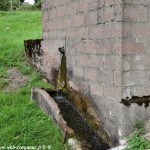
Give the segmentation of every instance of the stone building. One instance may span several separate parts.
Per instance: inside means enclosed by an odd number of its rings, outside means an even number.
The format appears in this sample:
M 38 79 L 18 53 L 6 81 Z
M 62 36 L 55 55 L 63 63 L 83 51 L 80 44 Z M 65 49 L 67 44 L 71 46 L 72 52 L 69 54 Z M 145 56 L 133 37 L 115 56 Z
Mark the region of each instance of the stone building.
M 100 119 L 106 131 L 114 141 L 118 141 L 122 137 L 131 132 L 136 121 L 141 120 L 147 120 L 150 116 L 150 107 L 145 108 L 143 102 L 150 101 L 150 19 L 150 0 L 43 0 L 42 6 L 43 22 L 43 36 L 42 45 L 43 55 L 41 56 L 42 62 L 38 66 L 45 74 L 47 78 L 54 82 L 59 69 L 61 57 L 58 51 L 58 47 L 64 46 L 66 50 L 66 54 L 67 74 L 70 86 L 77 91 L 79 91 L 84 94 L 88 98 Z M 128 107 L 123 103 L 132 104 Z M 144 104 L 148 106 L 148 102 Z

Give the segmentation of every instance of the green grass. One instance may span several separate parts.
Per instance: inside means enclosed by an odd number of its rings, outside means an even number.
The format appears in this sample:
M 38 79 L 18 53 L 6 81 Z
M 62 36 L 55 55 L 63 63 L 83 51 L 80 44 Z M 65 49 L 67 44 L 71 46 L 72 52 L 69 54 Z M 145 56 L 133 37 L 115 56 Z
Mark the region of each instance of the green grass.
M 24 61 L 22 55 L 24 54 L 20 52 L 24 49 L 23 44 L 23 40 L 28 39 L 41 38 L 41 30 L 42 32 L 41 25 L 41 14 L 38 12 L 1 12 L 0 15 L 0 23 L 1 21 L 0 28 L 0 43 L 3 43 L 1 44 L 0 45 L 0 65 L 6 66 L 8 67 L 17 66 L 21 68 L 22 68 L 22 64 L 20 62 Z
M 127 150 L 143 150 L 150 149 L 150 141 L 147 139 L 141 136 L 145 133 L 144 123 L 140 121 L 137 121 L 135 125 L 135 127 L 136 131 L 134 133 L 127 137 L 128 146 L 124 149 Z
M 32 39 L 41 38 L 42 31 L 41 26 L 41 14 L 39 11 L 31 12 L 25 11 L 27 12 L 0 12 L 0 73 L 0 146 L 8 146 L 12 145 L 17 146 L 21 145 L 22 146 L 51 146 L 51 149 L 56 150 L 61 150 L 65 149 L 62 143 L 62 137 L 58 128 L 39 108 L 35 103 L 30 100 L 31 94 L 31 87 L 33 86 L 46 87 L 51 88 L 50 84 L 43 82 L 40 74 L 32 69 L 25 61 L 24 52 L 24 46 L 23 41 L 26 39 Z M 7 70 L 13 67 L 17 67 L 21 73 L 26 74 L 30 76 L 30 78 L 26 86 L 22 88 L 15 92 L 6 93 L 2 90 L 5 85 L 6 87 L 8 83 L 7 78 Z
M 150 143 L 147 139 L 140 136 L 138 132 L 134 133 L 133 135 L 128 137 L 127 140 L 128 144 L 127 148 L 124 149 L 126 150 L 145 150 L 150 148 Z
M 16 93 L 5 94 L 1 94 L 0 101 L 1 102 L 0 109 L 1 110 L 0 115 L 0 129 L 1 127 L 0 136 L 0 145 L 7 145 L 7 146 L 11 144 L 14 145 L 23 145 L 21 146 L 30 145 L 28 146 L 35 145 L 33 146 L 42 145 L 50 145 L 55 149 L 61 149 L 62 145 L 60 143 L 61 139 L 62 140 L 57 128 L 53 125 L 52 121 L 45 116 L 35 104 L 30 101 L 30 96 L 29 94 L 27 95 L 28 92 L 22 90 Z
M 4 87 L 8 85 L 8 80 L 6 79 L 1 79 L 0 82 L 0 89 L 1 91 Z

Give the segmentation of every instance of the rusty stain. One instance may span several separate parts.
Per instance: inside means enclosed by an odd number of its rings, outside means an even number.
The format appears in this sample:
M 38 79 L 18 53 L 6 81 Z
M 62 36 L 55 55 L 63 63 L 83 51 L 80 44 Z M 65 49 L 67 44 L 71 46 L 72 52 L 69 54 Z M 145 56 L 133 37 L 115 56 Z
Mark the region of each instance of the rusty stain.
M 51 69 L 52 83 L 53 83 L 55 88 L 57 87 L 57 83 L 58 79 L 59 69 L 53 68 Z
M 140 97 L 136 96 L 132 96 L 132 98 L 130 99 L 122 99 L 121 103 L 122 103 L 127 106 L 129 106 L 133 103 L 135 103 L 139 105 L 140 106 L 142 106 L 144 103 L 145 108 L 149 107 L 150 100 L 150 96 L 146 96 Z
M 36 63 L 38 61 L 37 57 L 39 57 L 43 54 L 43 50 L 41 48 L 41 43 L 42 39 L 37 39 L 33 40 L 25 40 L 24 42 L 25 52 L 28 58 L 29 58 L 35 61 Z
M 67 88 L 67 75 L 66 60 L 65 49 L 62 45 L 62 47 L 59 47 L 58 50 L 62 55 L 61 58 L 61 63 L 59 69 L 58 80 L 57 85 L 57 89 L 61 89 L 65 92 Z

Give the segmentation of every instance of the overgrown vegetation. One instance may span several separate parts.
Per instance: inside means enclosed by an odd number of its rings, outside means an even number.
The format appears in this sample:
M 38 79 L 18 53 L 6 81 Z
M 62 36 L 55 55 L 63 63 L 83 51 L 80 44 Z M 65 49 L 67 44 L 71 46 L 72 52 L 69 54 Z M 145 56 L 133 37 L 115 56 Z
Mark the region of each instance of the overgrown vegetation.
M 8 10 L 9 10 L 10 6 L 9 0 L 0 0 L 0 9 L 1 11 Z
M 34 4 L 36 8 L 39 8 L 40 10 L 41 6 L 41 1 L 43 0 L 35 0 L 35 4 Z
M 35 0 L 35 1 L 34 5 L 27 4 L 23 5 L 22 5 L 16 10 L 40 10 L 41 8 L 41 0 Z
M 150 141 L 143 137 L 142 136 L 142 135 L 145 131 L 144 124 L 142 122 L 138 121 L 137 120 L 136 126 L 135 124 L 136 130 L 133 134 L 128 137 L 127 138 L 128 146 L 124 149 L 127 150 L 143 150 L 150 149 Z
M 0 11 L 16 10 L 34 10 L 41 9 L 41 0 L 35 0 L 35 1 L 34 5 L 30 5 L 30 4 L 25 2 L 25 0 L 0 0 Z
M 52 150 L 63 150 L 64 148 L 62 141 L 62 137 L 59 130 L 45 114 L 39 109 L 37 105 L 30 100 L 31 94 L 31 87 L 34 86 L 48 87 L 51 88 L 50 84 L 43 82 L 40 74 L 32 69 L 25 61 L 23 40 L 28 39 L 32 39 L 41 38 L 41 13 L 37 11 L 35 12 L 22 12 L 16 11 L 18 12 L 0 12 L 0 45 L 0 130 L 0 146 L 11 146 L 9 145 L 18 146 L 46 146 L 47 150 L 49 145 Z M 18 90 L 14 92 L 10 92 L 6 93 L 3 89 L 9 82 L 7 78 L 7 70 L 14 67 L 18 69 L 23 74 L 29 75 L 29 80 L 25 87 L 23 87 Z

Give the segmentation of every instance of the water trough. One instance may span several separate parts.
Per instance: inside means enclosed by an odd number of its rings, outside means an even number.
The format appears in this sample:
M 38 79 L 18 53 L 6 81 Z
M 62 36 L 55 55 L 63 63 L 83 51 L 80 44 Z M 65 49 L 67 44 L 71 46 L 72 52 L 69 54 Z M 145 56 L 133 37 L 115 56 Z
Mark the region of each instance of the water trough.
M 109 146 L 104 140 L 99 137 L 98 133 L 97 133 L 92 129 L 88 123 L 88 121 L 84 118 L 83 117 L 68 99 L 68 96 L 64 93 L 61 91 L 54 91 L 37 88 L 33 87 L 35 88 L 32 88 L 32 99 L 36 101 L 40 106 L 48 115 L 52 116 L 56 124 L 60 126 L 62 133 L 64 137 L 64 141 L 65 143 L 68 139 L 73 137 L 73 138 L 77 139 L 78 143 L 79 146 L 80 144 L 80 148 L 84 150 L 105 150 L 109 148 Z
M 57 80 L 57 86 L 55 91 L 39 88 L 33 87 L 32 90 L 32 100 L 36 101 L 39 106 L 50 116 L 52 116 L 52 117 L 56 124 L 60 126 L 62 133 L 64 137 L 64 142 L 66 142 L 69 138 L 73 138 L 78 140 L 76 142 L 79 148 L 81 149 L 86 150 L 104 150 L 109 149 L 112 144 L 110 139 L 108 135 L 104 130 L 99 120 L 97 115 L 91 105 L 88 99 L 83 94 L 76 91 L 69 85 L 69 82 L 67 76 L 65 49 L 64 47 L 59 47 L 58 50 L 60 52 L 61 56 L 61 61 L 58 75 Z M 25 41 L 25 51 L 29 62 L 34 65 L 38 67 L 42 62 L 42 56 L 40 55 L 43 55 L 41 48 L 40 40 L 38 40 L 38 44 L 37 45 L 37 40 L 29 40 Z

